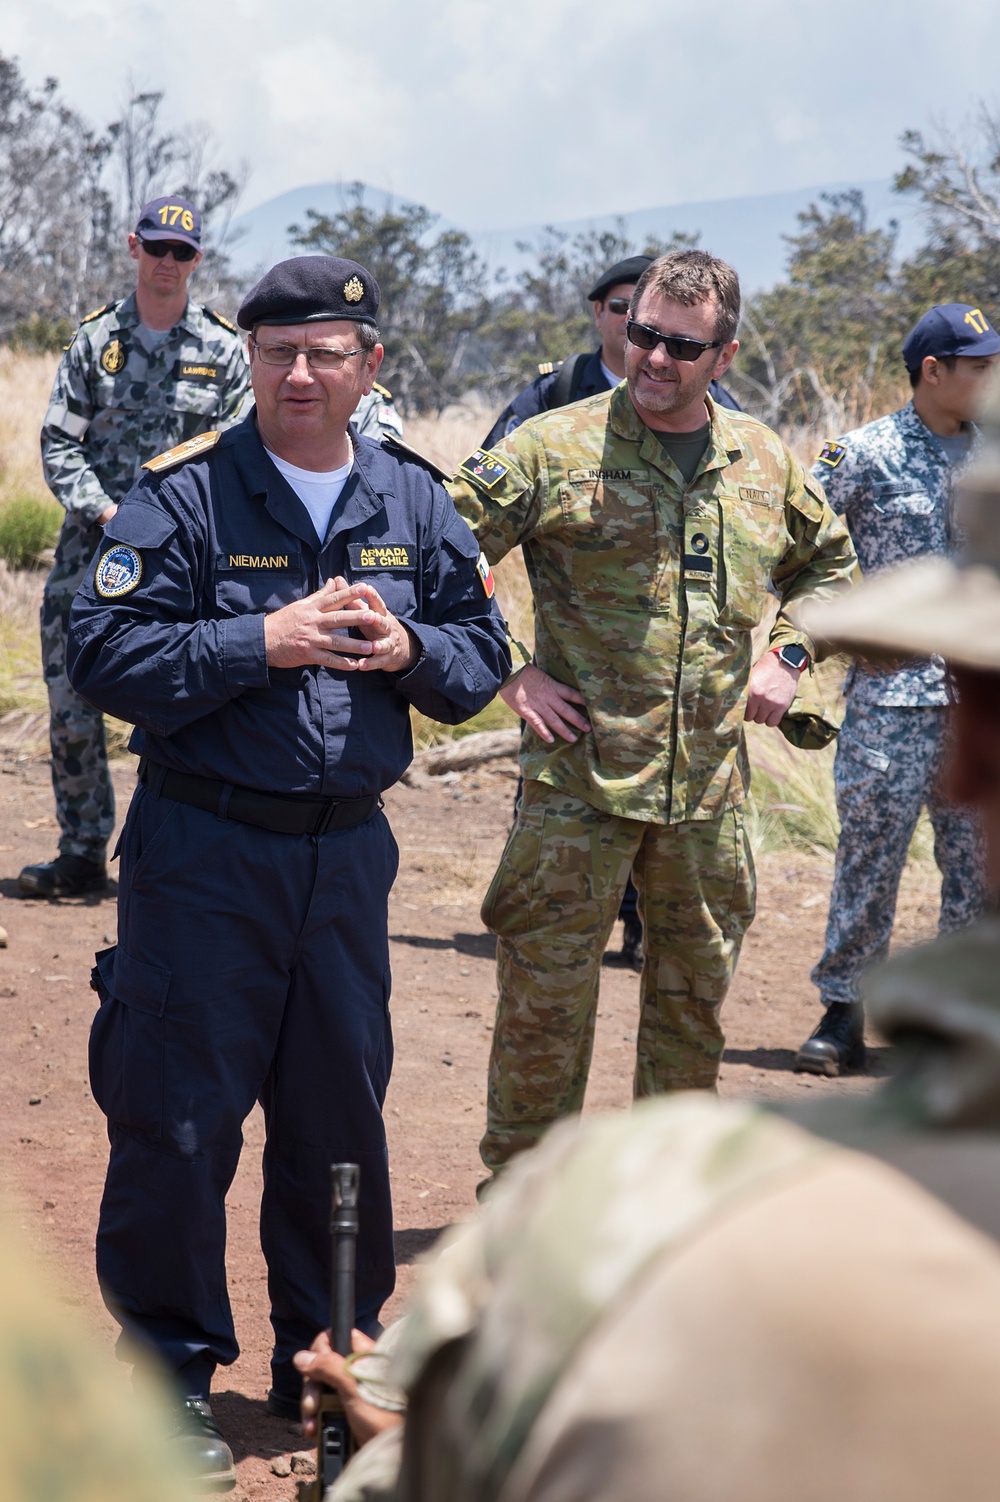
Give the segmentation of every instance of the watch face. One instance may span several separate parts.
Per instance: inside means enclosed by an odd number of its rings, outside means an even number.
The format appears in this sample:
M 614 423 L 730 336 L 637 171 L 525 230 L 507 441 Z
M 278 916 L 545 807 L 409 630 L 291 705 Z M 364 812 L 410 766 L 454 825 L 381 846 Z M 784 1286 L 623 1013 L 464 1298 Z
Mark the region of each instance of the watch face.
M 802 670 L 808 660 L 808 654 L 804 647 L 798 644 L 789 644 L 781 648 L 778 654 L 782 661 L 788 665 Z

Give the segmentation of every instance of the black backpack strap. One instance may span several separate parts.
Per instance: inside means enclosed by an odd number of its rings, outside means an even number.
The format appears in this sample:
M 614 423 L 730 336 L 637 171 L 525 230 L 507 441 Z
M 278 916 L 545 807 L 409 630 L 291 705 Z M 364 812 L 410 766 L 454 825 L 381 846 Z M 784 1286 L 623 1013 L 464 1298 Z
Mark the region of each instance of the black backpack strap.
M 568 358 L 562 363 L 557 376 L 547 395 L 547 409 L 552 410 L 568 404 L 574 400 L 583 368 L 590 357 L 589 352 L 582 352 Z

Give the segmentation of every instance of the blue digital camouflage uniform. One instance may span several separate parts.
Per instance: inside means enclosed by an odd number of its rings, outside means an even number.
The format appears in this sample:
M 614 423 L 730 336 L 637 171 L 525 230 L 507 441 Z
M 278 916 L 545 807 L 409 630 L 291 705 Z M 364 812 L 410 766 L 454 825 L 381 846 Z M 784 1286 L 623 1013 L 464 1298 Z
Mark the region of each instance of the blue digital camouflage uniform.
M 90 1040 L 91 1089 L 108 1122 L 111 1150 L 97 1241 L 97 1272 L 117 1316 L 179 1373 L 187 1396 L 206 1396 L 214 1367 L 238 1356 L 225 1273 L 225 1197 L 239 1161 L 243 1121 L 259 1099 L 266 1123 L 261 1231 L 275 1336 L 274 1391 L 295 1404 L 301 1382 L 290 1360 L 329 1318 L 329 1163 L 349 1160 L 362 1166 L 356 1322 L 370 1329 L 394 1283 L 391 1199 L 381 1108 L 392 1065 L 387 904 L 398 853 L 378 796 L 401 776 L 412 756 L 410 705 L 439 722 L 458 723 L 485 707 L 511 669 L 502 621 L 479 572 L 479 546 L 428 468 L 392 442 L 355 441 L 355 462 L 322 541 L 304 505 L 266 456 L 252 413 L 220 437 L 195 440 L 187 459 L 167 456 L 125 498 L 73 603 L 67 665 L 74 687 L 100 708 L 136 724 L 130 747 L 153 768 L 132 799 L 120 844 L 118 945 L 99 954 L 95 982 L 101 1001 Z M 418 639 L 424 654 L 407 673 L 345 673 L 321 667 L 268 668 L 264 637 L 265 614 L 314 592 L 335 575 L 370 583 Z M 294 833 L 241 820 L 238 792 L 261 794 L 367 803 L 354 823 Z M 179 797 L 193 782 L 211 782 L 211 811 Z
M 134 294 L 86 317 L 60 363 L 40 437 L 45 482 L 67 512 L 57 546 L 55 564 L 45 586 L 41 615 L 42 659 L 50 706 L 51 765 L 62 854 L 80 856 L 102 865 L 114 822 L 114 799 L 107 765 L 103 716 L 72 690 L 65 671 L 66 634 L 72 601 L 102 536 L 97 517 L 124 496 L 140 476 L 143 462 L 166 449 L 205 431 L 226 426 L 238 410 L 249 381 L 242 339 L 232 324 L 210 309 L 189 302 L 183 317 L 163 341 L 147 346 Z
M 853 664 L 846 683 L 848 707 L 839 738 L 835 766 L 836 798 L 841 825 L 824 951 L 812 974 L 823 1004 L 857 1002 L 861 970 L 886 954 L 892 930 L 899 883 L 912 835 L 922 808 L 926 806 L 934 831 L 935 858 L 942 874 L 940 930 L 945 933 L 968 925 L 983 911 L 987 895 L 982 844 L 977 815 L 947 804 L 939 789 L 947 725 L 948 683 L 943 659 L 934 656 L 890 669 Z M 955 544 L 951 515 L 952 469 L 947 454 L 910 404 L 825 446 L 812 471 L 823 485 L 832 508 L 846 519 L 865 576 L 916 557 L 952 554 Z

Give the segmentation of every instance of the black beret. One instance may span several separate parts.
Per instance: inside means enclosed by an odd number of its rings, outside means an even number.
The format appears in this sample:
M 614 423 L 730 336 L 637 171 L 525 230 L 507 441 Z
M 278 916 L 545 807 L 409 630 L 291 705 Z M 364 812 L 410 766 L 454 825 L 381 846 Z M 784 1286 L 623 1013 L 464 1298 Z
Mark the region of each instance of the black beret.
M 274 265 L 246 296 L 236 317 L 241 328 L 249 330 L 259 324 L 284 325 L 343 319 L 375 326 L 380 299 L 378 283 L 368 270 L 352 260 L 316 255 L 292 258 Z
M 616 263 L 607 269 L 587 295 L 589 301 L 603 300 L 609 289 L 615 285 L 629 283 L 636 284 L 648 266 L 652 264 L 653 257 L 642 255 L 636 255 Z

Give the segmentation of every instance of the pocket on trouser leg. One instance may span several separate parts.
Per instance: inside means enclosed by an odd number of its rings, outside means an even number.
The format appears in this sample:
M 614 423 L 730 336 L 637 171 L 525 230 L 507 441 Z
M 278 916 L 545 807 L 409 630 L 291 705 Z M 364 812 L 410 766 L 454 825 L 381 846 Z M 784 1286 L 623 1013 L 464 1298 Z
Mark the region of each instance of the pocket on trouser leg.
M 89 1046 L 90 1080 L 95 1100 L 108 1119 L 145 1135 L 159 1138 L 163 1123 L 163 1096 L 164 1010 L 172 973 L 168 970 L 138 960 L 118 947 L 100 953 L 93 980 L 102 1002 L 92 1024 Z
M 544 824 L 544 807 L 537 804 L 526 808 L 523 802 L 482 905 L 481 917 L 485 926 L 496 935 L 511 936 L 526 932 L 531 926 L 531 907 L 541 849 Z

